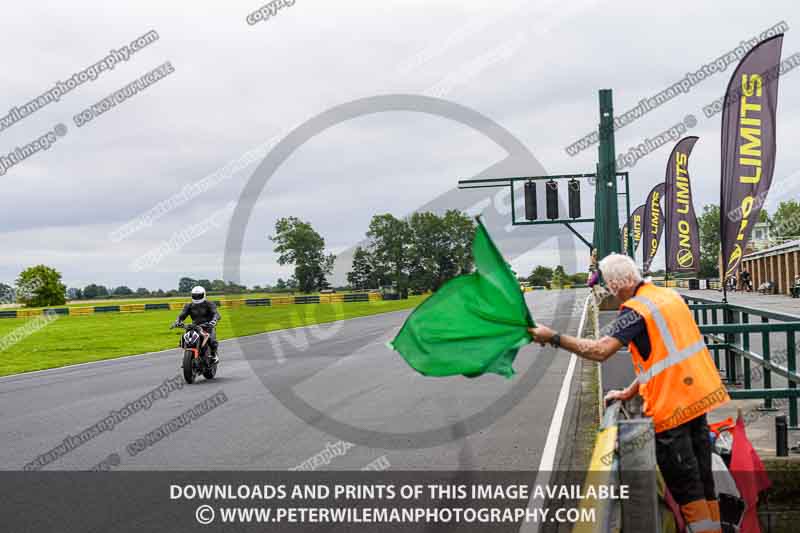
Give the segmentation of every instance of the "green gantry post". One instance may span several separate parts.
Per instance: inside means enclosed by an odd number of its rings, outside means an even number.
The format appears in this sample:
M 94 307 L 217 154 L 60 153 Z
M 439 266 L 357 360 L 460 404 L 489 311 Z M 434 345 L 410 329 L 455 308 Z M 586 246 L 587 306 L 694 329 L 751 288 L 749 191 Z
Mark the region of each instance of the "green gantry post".
M 614 119 L 612 97 L 612 89 L 600 89 L 599 94 L 599 101 L 600 113 L 598 159 L 595 202 L 595 221 L 593 241 L 597 251 L 597 258 L 601 259 L 613 252 L 621 253 L 622 247 L 619 228 L 618 200 L 614 135 Z

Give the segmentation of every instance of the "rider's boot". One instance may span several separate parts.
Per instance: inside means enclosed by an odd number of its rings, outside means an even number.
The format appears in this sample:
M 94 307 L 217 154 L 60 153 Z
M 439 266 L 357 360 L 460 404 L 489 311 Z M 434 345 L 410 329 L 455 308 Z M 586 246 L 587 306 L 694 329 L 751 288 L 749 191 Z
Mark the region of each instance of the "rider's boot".
M 218 345 L 219 344 L 216 343 L 212 344 L 211 349 L 210 361 L 212 364 L 216 364 L 219 362 L 218 351 Z

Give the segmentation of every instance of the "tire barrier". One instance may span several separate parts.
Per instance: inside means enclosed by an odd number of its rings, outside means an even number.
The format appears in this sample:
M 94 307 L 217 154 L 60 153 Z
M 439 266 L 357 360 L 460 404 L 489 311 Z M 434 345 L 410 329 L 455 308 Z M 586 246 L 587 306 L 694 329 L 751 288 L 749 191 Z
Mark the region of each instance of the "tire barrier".
M 137 312 L 145 312 L 145 304 L 127 304 L 125 305 L 120 305 L 120 312 L 126 313 Z
M 320 304 L 320 296 L 316 295 L 317 296 L 299 296 L 294 298 L 294 304 Z
M 0 310 L 0 318 L 28 318 L 48 314 L 54 314 L 68 316 L 86 316 L 98 313 L 136 313 L 157 310 L 182 310 L 186 302 L 163 302 L 155 303 L 108 305 L 88 307 L 73 307 L 37 309 Z M 238 308 L 243 306 L 264 307 L 271 307 L 283 305 L 323 304 L 359 302 L 364 303 L 383 300 L 378 292 L 369 293 L 335 293 L 318 295 L 298 296 L 287 296 L 267 298 L 258 298 L 231 300 L 218 300 L 213 302 L 219 307 L 227 309 Z
M 269 298 L 264 298 L 260 299 L 249 299 L 245 300 L 245 305 L 252 306 L 271 306 L 271 302 Z
M 369 301 L 369 295 L 366 293 L 352 293 L 348 294 L 345 294 L 343 300 L 345 302 L 365 302 Z

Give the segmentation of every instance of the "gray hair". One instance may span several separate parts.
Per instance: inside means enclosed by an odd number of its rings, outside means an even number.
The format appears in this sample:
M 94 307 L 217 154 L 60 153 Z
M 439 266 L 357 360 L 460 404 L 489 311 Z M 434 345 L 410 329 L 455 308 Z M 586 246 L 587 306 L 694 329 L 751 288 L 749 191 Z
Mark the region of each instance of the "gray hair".
M 612 253 L 601 260 L 598 265 L 608 288 L 612 294 L 617 294 L 620 289 L 635 287 L 642 279 L 640 271 L 634 260 L 627 255 Z

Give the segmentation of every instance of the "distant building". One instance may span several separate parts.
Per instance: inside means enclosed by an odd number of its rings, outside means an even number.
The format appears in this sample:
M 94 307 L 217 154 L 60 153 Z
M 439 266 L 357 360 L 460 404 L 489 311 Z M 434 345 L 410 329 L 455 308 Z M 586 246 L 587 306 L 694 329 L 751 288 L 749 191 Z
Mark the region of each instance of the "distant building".
M 771 282 L 775 284 L 777 292 L 781 294 L 790 294 L 790 288 L 794 283 L 795 278 L 800 276 L 800 238 L 750 253 L 742 258 L 741 269 L 746 269 L 751 273 L 753 288 L 757 289 L 763 282 Z
M 748 252 L 760 251 L 770 247 L 773 243 L 771 238 L 769 222 L 759 222 L 754 224 L 751 236 L 751 239 L 747 246 Z

